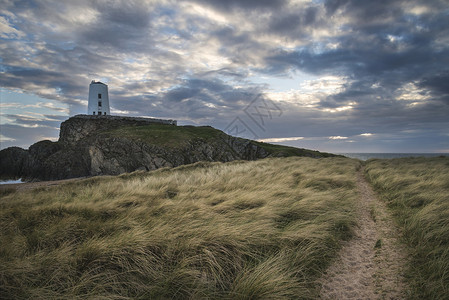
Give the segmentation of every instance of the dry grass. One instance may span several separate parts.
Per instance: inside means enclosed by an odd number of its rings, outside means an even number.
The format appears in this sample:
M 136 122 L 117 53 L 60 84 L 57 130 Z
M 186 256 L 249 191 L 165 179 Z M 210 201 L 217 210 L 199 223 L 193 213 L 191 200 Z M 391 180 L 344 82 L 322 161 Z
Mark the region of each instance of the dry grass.
M 315 280 L 335 256 L 342 240 L 348 238 L 354 221 L 353 209 L 357 196 L 355 188 L 357 161 L 343 158 L 310 159 L 291 157 L 248 162 L 214 163 L 202 163 L 151 172 L 138 172 L 115 177 L 96 177 L 55 187 L 5 194 L 0 201 L 0 298 L 5 299 L 87 299 L 311 299 L 317 296 Z
M 436 158 L 412 158 L 388 160 L 372 160 L 367 162 L 366 173 L 368 178 L 393 211 L 397 220 L 403 229 L 406 242 L 409 246 L 412 257 L 409 273 L 410 285 L 412 286 L 411 297 L 415 299 L 448 299 L 449 291 L 449 158 L 444 157 Z

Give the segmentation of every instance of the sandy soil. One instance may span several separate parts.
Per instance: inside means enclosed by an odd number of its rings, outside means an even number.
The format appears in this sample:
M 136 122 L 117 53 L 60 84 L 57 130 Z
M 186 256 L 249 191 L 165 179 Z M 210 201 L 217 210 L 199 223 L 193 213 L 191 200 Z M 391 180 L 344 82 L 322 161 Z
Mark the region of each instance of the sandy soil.
M 358 219 L 353 238 L 344 243 L 338 259 L 330 266 L 319 282 L 321 286 L 320 299 L 403 299 L 407 298 L 404 280 L 404 270 L 407 260 L 406 250 L 399 242 L 400 233 L 394 223 L 385 205 L 377 199 L 371 187 L 365 179 L 362 170 L 358 173 L 357 186 L 361 197 L 357 207 Z

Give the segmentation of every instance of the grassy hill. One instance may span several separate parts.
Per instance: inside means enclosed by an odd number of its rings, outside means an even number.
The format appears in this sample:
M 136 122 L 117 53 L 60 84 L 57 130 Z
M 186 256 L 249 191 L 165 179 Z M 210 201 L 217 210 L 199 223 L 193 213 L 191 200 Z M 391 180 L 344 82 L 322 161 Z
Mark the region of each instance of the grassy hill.
M 211 143 L 221 142 L 229 136 L 223 132 L 210 126 L 172 126 L 152 124 L 144 126 L 124 126 L 110 130 L 104 131 L 103 134 L 107 136 L 120 137 L 125 137 L 142 141 L 146 143 L 164 147 L 175 148 L 182 148 L 195 140 L 200 140 Z M 262 148 L 272 156 L 284 156 L 282 157 L 295 156 L 322 157 L 331 157 L 337 155 L 306 149 L 286 146 L 253 141 L 250 142 Z
M 350 237 L 355 216 L 353 210 L 357 195 L 355 184 L 359 161 L 343 158 L 316 159 L 292 157 L 222 163 L 210 162 L 121 175 L 96 177 L 54 187 L 21 192 L 5 191 L 0 201 L 0 299 L 87 299 L 298 299 L 314 299 L 317 295 L 315 281 L 335 256 L 342 240 Z M 135 134 L 144 129 L 136 128 Z
M 103 175 L 117 175 L 138 170 L 153 170 L 165 167 L 174 167 L 201 161 L 218 162 L 228 162 L 236 160 L 255 160 L 270 157 L 304 156 L 318 158 L 336 156 L 332 154 L 280 145 L 274 145 L 231 136 L 221 131 L 208 126 L 184 126 L 164 125 L 156 123 L 151 119 L 113 116 L 103 116 L 99 117 L 83 115 L 76 115 L 61 123 L 60 137 L 58 142 L 40 141 L 30 146 L 28 150 L 12 147 L 0 151 L 0 178 L 10 179 L 21 178 L 28 180 L 52 180 Z
M 223 136 L 223 132 L 220 131 L 209 126 L 173 126 L 153 124 L 152 125 L 136 126 L 124 126 L 107 131 L 104 133 L 117 137 L 127 137 L 133 139 L 138 139 L 148 143 L 165 147 L 178 148 L 184 146 L 194 139 L 203 139 L 207 141 L 213 141 Z

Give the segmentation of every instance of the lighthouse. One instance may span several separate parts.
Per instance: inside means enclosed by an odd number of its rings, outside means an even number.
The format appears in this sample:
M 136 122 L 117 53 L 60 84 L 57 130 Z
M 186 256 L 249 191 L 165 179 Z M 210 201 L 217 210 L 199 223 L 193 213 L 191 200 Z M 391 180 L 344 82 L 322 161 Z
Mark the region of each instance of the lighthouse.
M 89 86 L 88 110 L 88 115 L 110 115 L 110 111 L 108 93 L 108 86 L 104 83 L 93 80 Z

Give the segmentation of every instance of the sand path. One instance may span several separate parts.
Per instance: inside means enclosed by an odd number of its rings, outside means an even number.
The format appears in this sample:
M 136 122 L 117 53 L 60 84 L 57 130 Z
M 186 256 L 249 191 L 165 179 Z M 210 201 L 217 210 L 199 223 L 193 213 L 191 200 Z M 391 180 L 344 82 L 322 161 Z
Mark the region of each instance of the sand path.
M 353 239 L 344 243 L 338 258 L 328 269 L 320 280 L 321 288 L 320 299 L 403 299 L 407 298 L 403 273 L 407 258 L 405 249 L 399 242 L 399 232 L 392 219 L 385 205 L 377 199 L 371 187 L 364 177 L 362 168 L 358 173 L 357 186 L 360 196 L 357 209 L 358 217 Z

